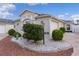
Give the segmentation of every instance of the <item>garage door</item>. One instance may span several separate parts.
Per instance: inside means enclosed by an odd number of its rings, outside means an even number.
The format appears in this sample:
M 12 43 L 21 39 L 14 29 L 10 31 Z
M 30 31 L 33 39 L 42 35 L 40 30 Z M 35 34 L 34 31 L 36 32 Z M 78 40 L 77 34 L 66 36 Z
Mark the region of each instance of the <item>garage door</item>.
M 79 25 L 75 25 L 75 30 L 74 28 L 75 32 L 79 32 Z
M 5 33 L 6 32 L 5 29 L 5 25 L 0 25 L 0 33 Z

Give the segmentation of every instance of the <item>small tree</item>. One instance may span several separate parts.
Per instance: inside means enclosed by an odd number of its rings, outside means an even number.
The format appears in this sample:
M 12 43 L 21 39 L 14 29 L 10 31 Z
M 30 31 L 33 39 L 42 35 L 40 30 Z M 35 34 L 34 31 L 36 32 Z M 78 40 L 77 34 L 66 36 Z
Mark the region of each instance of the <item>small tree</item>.
M 58 41 L 62 40 L 63 38 L 63 32 L 60 30 L 57 29 L 52 32 L 52 36 L 53 40 Z
M 8 32 L 8 33 L 10 36 L 14 36 L 14 35 L 16 31 L 14 29 L 10 29 Z
M 42 25 L 32 24 L 24 24 L 23 26 L 23 30 L 24 32 L 23 37 L 28 39 L 29 40 L 34 40 L 34 42 L 36 42 L 43 39 L 43 29 Z
M 59 29 L 64 33 L 65 33 L 65 29 L 66 28 L 62 27 Z

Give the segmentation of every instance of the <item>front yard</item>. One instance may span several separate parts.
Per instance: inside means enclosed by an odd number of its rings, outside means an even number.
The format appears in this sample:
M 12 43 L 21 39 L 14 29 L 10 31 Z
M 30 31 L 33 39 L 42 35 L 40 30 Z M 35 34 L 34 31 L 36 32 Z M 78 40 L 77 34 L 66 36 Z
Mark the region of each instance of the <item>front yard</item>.
M 17 55 L 19 56 L 22 55 L 22 56 L 36 56 L 36 55 L 45 55 L 46 56 L 46 55 L 51 55 L 52 54 L 52 55 L 60 55 L 60 54 L 62 55 L 62 53 L 65 53 L 68 54 L 73 51 L 69 51 L 69 53 L 68 52 L 66 53 L 66 51 L 64 52 L 62 51 L 61 52 L 51 53 L 51 54 L 43 54 L 43 53 L 38 53 L 28 50 L 19 46 L 18 44 L 11 42 L 11 38 L 10 37 L 7 37 L 0 41 L 0 55 L 3 55 L 4 56 L 7 55 L 9 56 L 12 55 L 15 56 L 16 55 L 17 56 Z M 79 35 L 77 33 L 65 33 L 64 40 L 68 41 L 70 43 L 72 44 L 73 47 L 74 47 L 74 53 L 72 55 L 79 55 L 78 51 L 79 52 Z M 62 53 L 61 52 L 62 52 Z M 65 54 L 64 54 L 65 55 Z

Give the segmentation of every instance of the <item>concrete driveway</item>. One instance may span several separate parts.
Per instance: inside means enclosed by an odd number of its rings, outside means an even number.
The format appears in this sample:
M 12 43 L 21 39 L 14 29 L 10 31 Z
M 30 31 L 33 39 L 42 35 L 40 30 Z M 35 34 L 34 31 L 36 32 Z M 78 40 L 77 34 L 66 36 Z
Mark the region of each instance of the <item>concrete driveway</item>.
M 74 48 L 74 52 L 73 52 L 72 56 L 79 56 L 79 33 L 65 33 L 64 36 L 64 40 L 68 41 L 73 47 Z
M 7 34 L 0 33 L 0 40 L 1 40 L 7 36 L 9 35 Z

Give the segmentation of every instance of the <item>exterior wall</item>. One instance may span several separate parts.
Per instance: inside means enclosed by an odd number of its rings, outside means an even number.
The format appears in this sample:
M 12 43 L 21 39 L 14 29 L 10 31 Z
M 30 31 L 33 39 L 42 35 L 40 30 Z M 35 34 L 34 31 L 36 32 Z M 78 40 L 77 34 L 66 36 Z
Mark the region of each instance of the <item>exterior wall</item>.
M 61 27 L 65 27 L 65 24 L 63 22 L 59 22 L 59 29 Z
M 16 26 L 14 26 L 16 31 L 22 34 L 23 30 L 22 32 L 23 22 L 22 21 L 18 21 L 17 23 L 16 21 L 14 25 Z
M 50 19 L 50 39 L 52 39 L 52 31 L 56 29 L 59 29 L 61 27 L 65 27 L 65 24 L 62 22 L 58 21 L 54 19 Z
M 54 21 L 53 20 L 55 19 L 50 19 L 50 39 L 52 39 L 52 31 L 59 28 L 58 25 L 59 27 L 58 22 Z
M 46 42 L 48 40 L 50 39 L 50 21 L 49 21 L 49 18 L 40 18 L 40 19 L 37 19 L 36 24 L 41 24 L 42 26 L 44 26 L 44 38 Z M 42 23 L 42 22 L 44 22 Z M 44 23 L 44 24 L 43 24 Z
M 5 26 L 6 30 L 6 34 L 7 33 L 9 29 L 14 29 L 14 25 L 12 24 L 6 24 L 6 28 Z
M 18 21 L 19 22 L 15 22 L 14 25 L 16 31 L 19 31 L 20 26 L 19 28 L 19 26 L 20 22 Z
M 26 19 L 35 20 L 35 17 L 39 15 L 26 11 L 21 17 L 21 21 L 24 21 Z
M 18 24 L 17 27 L 15 22 L 16 29 L 17 31 L 22 32 L 24 32 L 22 30 L 23 24 L 24 24 L 29 21 L 30 23 L 34 22 L 36 21 L 34 21 L 36 16 L 39 16 L 37 14 L 27 11 L 25 13 L 21 15 L 21 18 L 19 22 L 19 26 Z

